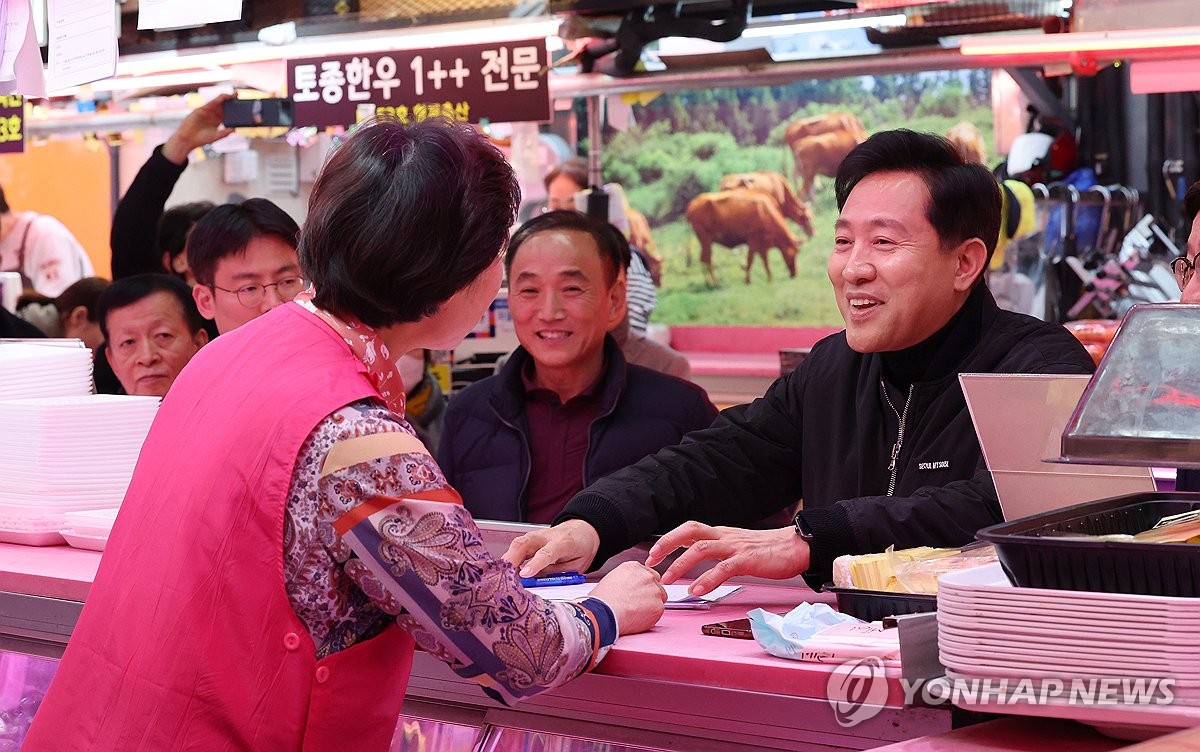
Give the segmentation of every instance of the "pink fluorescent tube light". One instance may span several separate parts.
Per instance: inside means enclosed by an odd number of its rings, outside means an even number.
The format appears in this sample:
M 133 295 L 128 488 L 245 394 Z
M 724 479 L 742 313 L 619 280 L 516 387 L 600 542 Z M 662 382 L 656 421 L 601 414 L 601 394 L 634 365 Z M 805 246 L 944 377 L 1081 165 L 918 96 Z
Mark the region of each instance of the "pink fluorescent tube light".
M 1123 53 L 1141 51 L 1154 51 L 1200 49 L 1200 27 L 1176 27 L 1162 29 L 1092 32 L 1074 32 L 1054 34 L 1036 34 L 984 36 L 966 36 L 961 39 L 959 48 L 962 55 L 985 57 L 1083 52 L 1102 53 Z

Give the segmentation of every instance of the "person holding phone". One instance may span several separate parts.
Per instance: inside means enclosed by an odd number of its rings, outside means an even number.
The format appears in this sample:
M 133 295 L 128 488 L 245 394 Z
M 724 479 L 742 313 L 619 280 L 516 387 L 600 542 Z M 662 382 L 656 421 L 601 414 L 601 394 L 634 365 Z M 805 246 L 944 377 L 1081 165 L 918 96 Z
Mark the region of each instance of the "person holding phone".
M 190 112 L 162 145 L 155 148 L 119 201 L 114 213 L 110 238 L 112 257 L 111 273 L 114 280 L 142 273 L 171 273 L 194 285 L 184 252 L 187 237 L 193 225 L 214 206 L 211 202 L 204 201 L 181 204 L 164 209 L 176 185 L 188 165 L 190 152 L 219 140 L 232 133 L 234 129 L 222 126 L 223 106 L 234 96 L 225 94 L 216 97 Z M 209 335 L 217 335 L 214 328 Z

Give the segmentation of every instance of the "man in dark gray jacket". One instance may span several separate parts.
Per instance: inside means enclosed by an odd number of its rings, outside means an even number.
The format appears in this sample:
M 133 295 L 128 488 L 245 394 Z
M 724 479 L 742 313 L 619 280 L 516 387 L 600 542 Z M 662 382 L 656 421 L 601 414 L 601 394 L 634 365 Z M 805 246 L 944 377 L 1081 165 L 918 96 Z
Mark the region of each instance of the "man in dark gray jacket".
M 624 268 L 631 252 L 618 228 L 575 211 L 555 211 L 530 219 L 512 236 L 505 260 L 509 284 L 509 308 L 520 344 L 500 373 L 470 386 L 449 402 L 437 458 L 445 477 L 461 495 L 467 509 L 477 518 L 550 523 L 584 486 L 677 442 L 689 431 L 710 426 L 717 412 L 700 386 L 627 362 L 609 331 L 625 314 Z
M 711 428 L 689 434 L 683 441 L 587 487 L 570 501 L 551 528 L 517 538 L 505 556 L 527 574 L 547 569 L 587 569 L 655 533 L 668 533 L 652 548 L 648 563 L 655 564 L 680 546 L 689 548 L 663 576 L 667 583 L 703 559 L 719 562 L 692 585 L 692 593 L 702 594 L 734 574 L 784 579 L 803 573 L 814 587 L 826 582 L 835 556 L 922 545 L 951 546 L 968 543 L 979 528 L 1001 520 L 1001 511 L 956 377 L 961 372 L 1030 373 L 1091 373 L 1093 365 L 1084 348 L 1061 326 L 999 309 L 982 280 L 999 233 L 1000 199 L 996 182 L 984 166 L 965 163 L 944 138 L 902 130 L 876 133 L 844 159 L 835 181 L 839 213 L 828 271 L 847 329 L 816 344 L 808 358 L 753 403 L 725 410 Z M 799 500 L 804 502 L 793 526 L 760 532 L 722 525 L 745 525 Z

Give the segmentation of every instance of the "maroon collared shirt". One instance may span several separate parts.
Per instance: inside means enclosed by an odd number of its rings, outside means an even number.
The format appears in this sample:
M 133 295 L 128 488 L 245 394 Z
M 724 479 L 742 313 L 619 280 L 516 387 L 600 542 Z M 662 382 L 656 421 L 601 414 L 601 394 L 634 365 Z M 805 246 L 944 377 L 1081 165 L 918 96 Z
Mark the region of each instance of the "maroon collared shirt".
M 584 483 L 584 469 L 589 443 L 589 428 L 601 411 L 600 395 L 604 372 L 587 390 L 563 404 L 555 392 L 535 386 L 530 369 L 524 369 L 522 376 L 526 399 L 525 410 L 529 428 L 530 458 L 530 474 L 525 495 L 526 522 L 549 524 L 575 494 L 582 490 Z

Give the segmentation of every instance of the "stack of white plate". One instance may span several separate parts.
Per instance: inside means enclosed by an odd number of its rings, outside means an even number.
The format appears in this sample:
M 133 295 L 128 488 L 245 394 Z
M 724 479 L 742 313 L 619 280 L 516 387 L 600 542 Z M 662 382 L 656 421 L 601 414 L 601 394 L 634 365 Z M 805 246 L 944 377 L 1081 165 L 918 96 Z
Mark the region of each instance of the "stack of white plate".
M 38 397 L 86 395 L 92 393 L 92 352 L 85 347 L 71 347 L 16 343 L 0 345 L 0 400 Z
M 1187 598 L 1014 587 L 998 564 L 944 574 L 939 579 L 938 604 L 939 655 L 950 679 L 1003 679 L 1011 691 L 1023 680 L 1031 680 L 1036 695 L 1048 681 L 1095 680 L 1172 679 L 1170 705 L 1144 704 L 1126 700 L 1108 707 L 1056 698 L 1053 691 L 1039 711 L 1029 703 L 1003 704 L 1003 712 L 1054 715 L 1085 721 L 1111 719 L 1114 709 L 1128 711 L 1131 717 L 1147 719 L 1147 726 L 1178 727 L 1200 724 L 1200 598 Z M 983 701 L 965 705 L 975 709 L 997 710 Z M 1060 712 L 1046 712 L 1046 705 L 1060 705 Z
M 90 395 L 71 397 L 47 397 L 0 401 L 0 424 L 6 428 L 0 434 L 0 541 L 42 545 L 61 544 L 66 512 L 119 507 L 127 488 L 139 453 L 159 405 L 159 398 L 104 395 Z
M 59 532 L 69 545 L 79 548 L 99 551 L 103 551 L 117 517 L 118 509 L 99 509 L 71 512 L 64 514 L 64 528 Z

